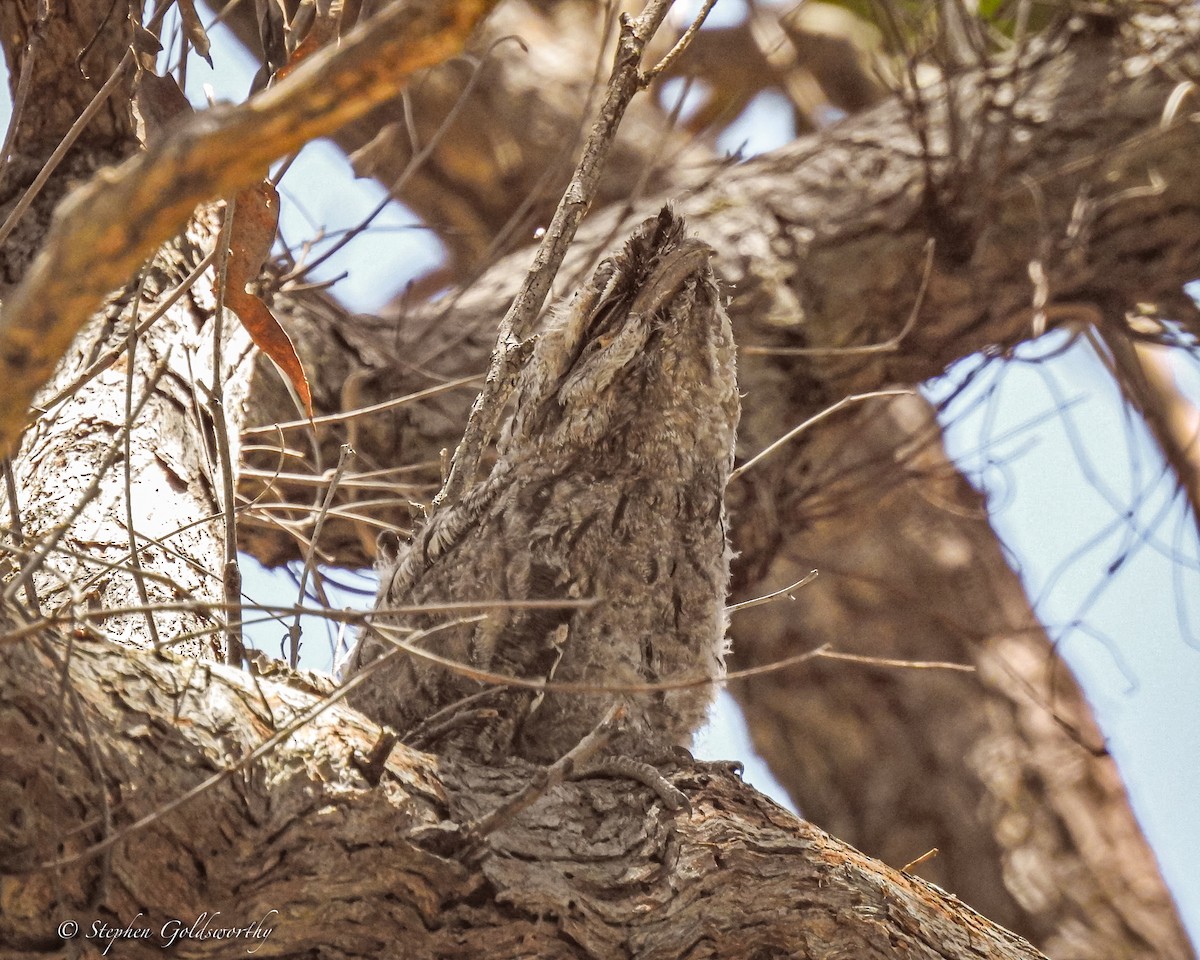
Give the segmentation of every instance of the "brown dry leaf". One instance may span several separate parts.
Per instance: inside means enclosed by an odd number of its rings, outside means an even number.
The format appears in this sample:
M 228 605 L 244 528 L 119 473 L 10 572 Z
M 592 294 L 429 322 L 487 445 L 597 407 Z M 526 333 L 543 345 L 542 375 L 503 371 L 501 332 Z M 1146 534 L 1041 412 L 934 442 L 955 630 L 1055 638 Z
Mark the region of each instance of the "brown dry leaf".
M 192 114 L 194 110 L 173 77 L 157 75 L 150 71 L 142 70 L 138 78 L 133 99 L 133 112 L 137 134 L 144 146 L 163 137 L 170 124 L 178 117 Z
M 131 19 L 132 35 L 132 48 L 139 64 L 144 70 L 154 71 L 157 55 L 162 52 L 163 47 L 157 36 L 139 23 Z
M 279 198 L 275 187 L 267 180 L 241 191 L 236 196 L 233 221 L 229 235 L 229 255 L 226 268 L 225 304 L 236 314 L 256 345 L 277 364 L 295 388 L 309 417 L 313 416 L 311 393 L 308 381 L 291 339 L 262 299 L 255 294 L 247 292 L 247 286 L 257 279 L 269 255 L 275 238 L 279 212 Z
M 194 0 L 177 0 L 177 6 L 188 40 L 193 48 L 202 56 L 211 68 L 214 65 L 209 53 L 210 47 L 209 39 L 201 21 L 195 9 Z

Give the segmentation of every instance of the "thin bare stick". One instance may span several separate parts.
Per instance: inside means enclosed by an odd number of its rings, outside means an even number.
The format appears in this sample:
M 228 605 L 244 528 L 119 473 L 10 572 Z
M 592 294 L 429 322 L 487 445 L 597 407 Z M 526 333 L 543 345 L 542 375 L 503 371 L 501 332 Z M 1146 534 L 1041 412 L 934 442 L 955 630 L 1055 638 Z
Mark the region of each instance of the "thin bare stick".
M 21 122 L 28 99 L 28 95 L 34 64 L 37 58 L 37 46 L 34 42 L 41 39 L 43 34 L 44 16 L 48 8 L 42 7 L 39 11 L 25 51 L 25 57 L 15 95 L 12 101 L 7 132 L 3 145 L 0 149 L 0 184 L 3 184 L 4 173 L 7 169 L 11 150 L 17 134 L 21 127 Z
M 476 845 L 491 833 L 510 822 L 549 790 L 565 781 L 583 763 L 592 757 L 611 740 L 617 725 L 625 714 L 625 706 L 619 703 L 612 706 L 601 721 L 574 747 L 551 765 L 540 770 L 535 774 L 528 785 L 515 796 L 491 812 L 466 824 L 464 833 Z
M 126 342 L 128 355 L 125 383 L 125 418 L 126 426 L 124 448 L 124 486 L 125 514 L 130 554 L 130 569 L 140 601 L 144 605 L 149 605 L 149 597 L 136 536 L 133 509 L 132 478 L 132 447 L 135 362 L 137 339 L 138 314 L 145 295 L 145 286 L 149 272 L 148 267 L 143 267 L 131 308 Z M 145 616 L 150 640 L 154 648 L 158 648 L 161 643 L 154 612 L 147 612 Z
M 235 472 L 224 406 L 224 377 L 222 360 L 228 272 L 229 246 L 236 209 L 235 199 L 231 196 L 226 202 L 222 225 L 218 238 L 218 295 L 213 317 L 213 345 L 212 374 L 209 403 L 218 456 L 222 491 L 222 510 L 224 522 L 224 556 L 223 586 L 226 603 L 230 605 L 230 615 L 226 620 L 226 663 L 240 667 L 245 657 L 241 626 L 241 575 L 237 553 L 237 527 L 235 485 Z
M 121 609 L 122 614 L 143 614 L 147 612 L 194 612 L 201 609 L 210 612 L 226 612 L 236 609 L 267 613 L 275 620 L 295 615 L 320 617 L 325 620 L 364 627 L 375 615 L 401 615 L 443 613 L 468 613 L 473 611 L 498 609 L 537 610 L 588 609 L 598 601 L 590 599 L 533 600 L 482 599 L 471 601 L 410 605 L 369 610 L 341 609 L 293 604 L 271 604 L 240 602 L 233 604 L 199 598 L 186 601 L 167 601 L 142 605 L 124 605 Z M 0 636 L 0 644 L 19 641 L 53 626 L 79 621 L 90 622 L 110 618 L 113 611 L 105 609 L 70 610 L 65 607 L 45 615 L 39 621 L 10 630 Z M 174 583 L 169 577 L 159 576 L 164 584 Z M 118 564 L 110 564 L 105 570 L 117 568 Z M 153 571 L 146 571 L 147 575 L 153 576 Z
M 909 388 L 897 388 L 870 392 L 846 397 L 805 421 L 785 434 L 731 473 L 729 477 L 730 483 L 754 466 L 811 427 L 832 415 L 852 405 L 872 399 L 915 394 L 916 390 Z
M 918 661 L 851 654 L 825 649 L 816 654 L 822 658 L 876 667 L 924 670 L 945 670 L 953 672 L 974 673 L 976 669 L 975 665 L 944 661 Z
M 530 336 L 554 279 L 582 219 L 593 200 L 618 127 L 633 96 L 646 84 L 640 66 L 646 45 L 666 16 L 672 0 L 651 0 L 637 19 L 622 18 L 614 67 L 596 119 L 584 147 L 583 154 L 547 228 L 522 285 L 500 325 L 496 348 L 492 355 L 485 384 L 472 409 L 464 435 L 457 448 L 445 483 L 434 504 L 458 501 L 474 481 L 480 459 L 494 432 L 526 355 L 523 342 Z
M 435 396 L 476 383 L 483 378 L 482 373 L 449 381 L 445 383 L 383 402 L 349 411 L 317 417 L 312 420 L 305 419 L 248 428 L 242 431 L 242 437 L 262 435 L 285 429 L 307 428 L 329 424 L 340 423 L 392 409 Z
M 415 658 L 438 666 L 454 674 L 483 684 L 546 693 L 605 694 L 648 694 L 726 685 L 731 682 L 776 672 L 822 657 L 869 665 L 914 669 L 944 669 L 959 672 L 974 672 L 974 666 L 948 662 L 895 660 L 833 653 L 827 645 L 765 664 L 728 673 L 721 677 L 695 676 L 671 680 L 635 683 L 599 682 L 566 682 L 520 677 L 476 668 L 462 661 L 442 656 L 416 645 L 416 640 L 399 638 L 397 628 L 379 624 L 369 624 L 368 629 L 395 649 L 405 650 Z
M 484 711 L 475 708 L 480 704 L 493 698 L 494 690 L 489 688 L 454 701 L 438 710 L 403 733 L 401 738 L 405 744 L 415 749 L 422 749 L 423 744 L 435 741 L 446 730 L 455 725 L 454 716 L 468 712 L 474 715 L 481 715 Z
M 11 534 L 15 541 L 16 550 L 23 552 L 25 541 L 17 487 L 11 459 L 5 456 L 3 462 L 7 499 L 12 521 L 12 527 Z M 37 596 L 36 585 L 31 581 L 26 584 L 25 590 L 30 612 L 35 618 L 40 618 L 42 614 Z
M 901 873 L 910 873 L 912 869 L 933 858 L 939 854 L 939 848 L 933 847 L 918 857 L 901 868 Z
M 814 569 L 809 574 L 792 584 L 768 594 L 748 600 L 732 604 L 726 607 L 726 613 L 730 614 L 768 603 L 785 596 L 790 600 L 794 600 L 793 592 L 814 580 L 818 575 L 818 571 Z
M 717 0 L 705 0 L 701 10 L 693 21 L 672 48 L 656 65 L 645 72 L 645 83 L 648 84 L 654 81 L 678 59 L 691 43 L 694 36 L 698 33 Z
M 387 470 L 367 471 L 342 477 L 339 487 L 344 489 L 393 491 L 400 487 L 406 487 L 411 490 L 419 489 L 416 484 L 408 484 L 394 475 L 403 471 L 400 467 Z M 243 468 L 240 472 L 240 476 L 298 485 L 324 488 L 329 482 L 329 475 L 304 474 L 277 470 L 262 470 L 251 468 Z M 248 445 L 242 448 L 244 452 L 279 452 L 281 448 L 262 445 Z M 404 498 L 392 498 L 393 502 Z M 289 452 L 284 447 L 283 454 Z
M 313 575 L 316 565 L 317 546 L 324 523 L 327 517 L 342 476 L 353 452 L 349 444 L 341 444 L 339 460 L 330 480 L 321 506 L 317 513 L 310 545 L 310 549 L 306 551 L 305 563 L 299 580 L 298 603 L 302 602 L 305 596 L 309 577 Z M 293 670 L 298 667 L 301 627 L 301 616 L 297 613 L 289 629 L 289 665 Z

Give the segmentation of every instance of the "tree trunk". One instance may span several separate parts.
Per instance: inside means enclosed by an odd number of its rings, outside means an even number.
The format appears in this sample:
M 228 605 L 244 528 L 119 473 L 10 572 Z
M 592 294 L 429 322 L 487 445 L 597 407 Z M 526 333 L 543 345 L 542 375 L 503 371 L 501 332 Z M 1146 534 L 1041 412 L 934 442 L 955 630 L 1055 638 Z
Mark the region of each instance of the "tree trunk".
M 82 332 L 34 407 L 43 411 L 25 435 L 12 469 L 23 517 L 23 544 L 32 551 L 56 538 L 57 544 L 30 579 L 42 613 L 68 617 L 80 606 L 111 611 L 103 628 L 110 638 L 137 646 L 168 644 L 193 657 L 222 657 L 224 617 L 213 608 L 223 602 L 222 474 L 229 468 L 236 483 L 237 444 L 254 357 L 249 339 L 228 314 L 221 344 L 221 377 L 229 381 L 219 413 L 212 405 L 215 288 L 212 273 L 203 276 L 136 340 L 131 360 L 129 329 L 134 317 L 143 324 L 216 244 L 219 209 L 194 222 L 179 240 L 166 246 L 136 281 Z M 224 463 L 214 428 L 214 416 L 224 416 L 226 432 L 233 442 L 231 464 Z M 169 609 L 153 613 L 145 607 L 165 603 Z

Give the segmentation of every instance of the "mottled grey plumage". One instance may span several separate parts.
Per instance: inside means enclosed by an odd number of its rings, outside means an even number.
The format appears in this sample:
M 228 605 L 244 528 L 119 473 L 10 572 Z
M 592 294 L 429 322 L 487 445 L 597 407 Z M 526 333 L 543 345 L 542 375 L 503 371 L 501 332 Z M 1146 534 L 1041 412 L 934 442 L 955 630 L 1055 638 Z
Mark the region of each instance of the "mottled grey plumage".
M 739 411 L 732 333 L 709 262 L 711 248 L 685 236 L 683 222 L 667 209 L 638 228 L 621 253 L 605 261 L 539 340 L 517 386 L 515 410 L 504 431 L 494 469 L 461 502 L 435 511 L 394 566 L 382 572 L 379 606 L 456 601 L 596 598 L 595 606 L 570 609 L 491 608 L 486 622 L 452 628 L 421 641 L 424 647 L 442 656 L 494 673 L 565 683 L 624 685 L 720 675 L 723 665 L 729 554 L 722 503 Z M 599 721 L 617 698 L 628 699 L 630 718 L 617 749 L 643 755 L 686 741 L 702 722 L 713 694 L 710 685 L 638 694 L 558 692 L 501 687 L 487 701 L 499 717 L 454 729 L 440 745 L 490 760 L 511 754 L 548 762 L 568 751 Z M 403 654 L 355 692 L 350 703 L 403 733 L 438 710 L 486 687 L 443 668 Z M 383 639 L 367 635 L 343 672 L 349 676 L 388 649 Z M 386 623 L 420 630 L 453 618 L 447 614 L 423 614 Z

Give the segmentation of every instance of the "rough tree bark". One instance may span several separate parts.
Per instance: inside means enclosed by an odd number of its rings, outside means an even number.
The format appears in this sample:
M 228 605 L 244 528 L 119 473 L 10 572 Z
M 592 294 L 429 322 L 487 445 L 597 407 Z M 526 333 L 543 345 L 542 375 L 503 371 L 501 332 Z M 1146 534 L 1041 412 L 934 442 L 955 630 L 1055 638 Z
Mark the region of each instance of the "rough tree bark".
M 773 949 L 807 955 L 1033 955 L 911 877 L 859 872 L 863 861 L 843 848 L 808 846 L 824 839 L 718 777 L 692 795 L 694 814 L 664 837 L 658 812 L 637 824 L 610 812 L 645 802 L 609 787 L 558 790 L 534 811 L 534 826 L 586 817 L 580 836 L 609 836 L 629 858 L 605 862 L 606 877 L 582 876 L 578 898 L 563 872 L 539 874 L 530 865 L 531 842 L 515 827 L 495 836 L 483 863 L 466 870 L 454 857 L 453 827 L 507 796 L 526 771 L 443 770 L 444 786 L 434 781 L 433 761 L 398 752 L 374 789 L 349 759 L 351 748 L 369 749 L 376 734 L 336 707 L 265 759 L 114 847 L 108 883 L 104 859 L 55 875 L 26 871 L 55 855 L 56 811 L 88 828 L 68 839 L 64 854 L 140 817 L 257 743 L 286 715 L 312 702 L 303 694 L 264 684 L 262 698 L 249 681 L 220 667 L 196 669 L 79 638 L 65 687 L 62 656 L 48 630 L 42 641 L 15 645 L 4 696 L 6 808 L 24 811 L 10 820 L 4 849 L 5 935 L 33 955 L 58 948 L 42 918 L 52 897 L 75 905 L 107 894 L 101 915 L 121 923 L 144 904 L 158 917 L 188 915 L 197 889 L 215 892 L 211 909 L 276 908 L 272 897 L 299 904 L 290 939 L 272 938 L 275 954 L 374 955 L 382 942 L 419 942 L 429 955 L 500 943 L 557 956 L 586 947 L 608 956 L 615 941 L 649 956 L 661 934 L 665 952 Z M 742 310 L 777 322 L 771 336 L 790 345 L 847 344 L 855 327 L 864 343 L 900 330 L 914 299 L 930 213 L 921 202 L 919 157 L 894 106 L 867 133 L 861 124 L 832 137 L 827 161 L 809 144 L 756 166 L 757 172 L 789 179 L 802 196 L 771 205 L 750 190 L 746 171 L 685 203 L 727 251 L 726 278 L 742 278 Z M 969 257 L 939 259 L 918 330 L 895 351 L 862 362 L 762 359 L 757 393 L 788 401 L 783 414 L 767 411 L 744 443 L 753 451 L 798 410 L 813 410 L 845 389 L 927 375 L 959 349 L 1012 341 L 1025 335 L 1031 204 L 1017 195 L 1001 220 L 1002 237 L 978 236 Z M 1192 127 L 1136 142 L 1167 174 L 1164 194 L 1106 208 L 1107 223 L 1081 257 L 1057 250 L 1048 266 L 1054 291 L 1068 302 L 1093 291 L 1170 303 L 1195 258 L 1197 197 L 1177 168 L 1195 139 Z M 1065 225 L 1073 191 L 1101 166 L 1078 163 L 1056 178 L 1064 140 L 1083 158 L 1151 127 L 1168 84 L 1155 73 L 1115 87 L 1101 124 L 1094 93 L 1124 60 L 1109 38 L 1085 36 L 1047 86 L 1075 108 L 1068 133 L 1053 123 L 1032 123 L 1034 147 L 1015 164 L 1055 186 L 1048 223 Z M 1182 955 L 1183 941 L 1157 878 L 1140 879 L 1146 853 L 1137 847 L 1131 859 L 1103 864 L 1112 883 L 1144 888 L 1157 931 L 1131 913 L 1125 930 L 1097 920 L 1114 955 Z M 806 502 L 779 502 L 780 492 L 812 493 L 806 463 L 821 462 L 821 443 L 842 445 L 827 436 L 770 474 L 751 473 L 743 510 L 814 527 Z M 480 324 L 459 343 L 464 366 L 471 369 L 470 345 L 487 343 L 491 288 L 459 300 L 463 319 L 474 304 Z M 889 182 L 898 193 L 869 194 L 837 210 L 843 195 L 825 185 L 831 172 L 855 172 L 836 185 L 839 191 Z M 221 727 L 175 722 L 175 706 L 193 694 L 207 698 L 194 715 L 220 718 Z M 1005 787 L 1021 809 L 1047 785 L 1038 770 Z M 412 417 L 404 426 L 409 451 L 444 437 Z M 1083 875 L 1104 858 L 1073 839 L 1067 855 Z M 329 930 L 324 911 L 344 898 L 356 926 Z M 779 902 L 814 905 L 762 921 L 752 906 Z M 1158 272 L 1122 264 L 1130 250 L 1161 254 Z M 647 885 L 661 879 L 676 895 L 646 912 Z M 1116 805 L 1114 834 L 1139 842 L 1126 808 Z M 1045 911 L 1064 946 L 1077 920 Z M 790 884 L 778 897 L 749 881 L 765 874 Z M 611 877 L 637 887 L 627 901 L 610 900 Z M 442 828 L 397 837 L 396 820 Z M 739 898 L 738 869 L 745 869 L 747 896 L 715 910 L 720 897 Z M 727 874 L 706 867 L 714 836 Z M 847 254 L 860 258 L 860 277 L 837 271 Z M 220 942 L 187 945 L 197 955 L 223 955 Z M 781 546 L 773 540 L 754 555 L 769 566 Z M 1005 713 L 1012 699 L 985 668 Z M 852 229 L 884 224 L 896 232 L 883 237 Z M 973 293 L 986 282 L 996 297 L 982 306 Z M 1111 768 L 1092 769 L 1089 778 L 1111 783 Z M 781 848 L 809 865 L 765 856 Z M 730 916 L 730 925 L 704 927 L 704 917 Z M 892 258 L 912 269 L 870 270 Z M 1031 723 L 1048 721 L 1049 713 L 1025 709 Z M 929 926 L 947 915 L 958 925 L 948 929 Z M 675 924 L 647 930 L 665 916 Z M 766 572 L 751 570 L 747 588 Z
M 464 825 L 492 811 L 530 781 L 530 766 L 477 767 L 397 748 L 373 784 L 362 761 L 380 732 L 355 713 L 335 704 L 255 758 L 261 743 L 319 702 L 312 694 L 252 678 L 220 664 L 202 666 L 83 639 L 70 647 L 50 637 L 14 646 L 0 685 L 0 793 L 8 813 L 0 840 L 1 943 L 12 960 L 62 955 L 54 931 L 62 921 L 146 929 L 150 940 L 123 938 L 115 944 L 119 957 L 160 957 L 162 924 L 220 912 L 210 931 L 253 924 L 271 928 L 256 955 L 275 957 L 374 957 L 402 950 L 405 957 L 617 957 L 739 956 L 969 958 L 1036 958 L 1042 955 L 929 884 L 871 860 L 804 823 L 724 774 L 683 771 L 672 779 L 691 796 L 691 814 L 669 816 L 638 787 L 593 780 L 558 788 L 472 853 Z M 176 957 L 228 957 L 255 943 L 247 937 L 182 940 Z M 175 809 L 162 808 L 213 777 L 218 781 Z M 106 839 L 117 841 L 99 855 L 85 852 Z

